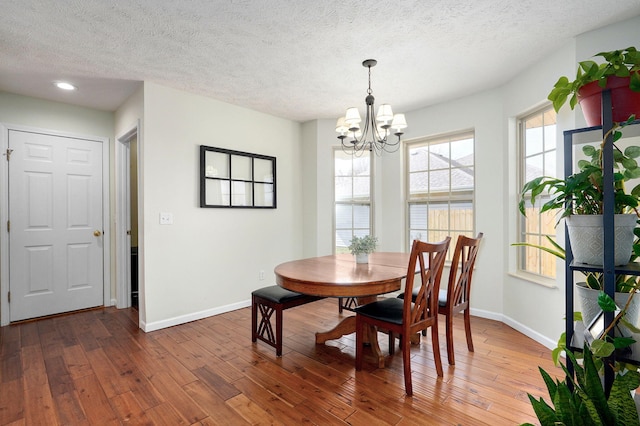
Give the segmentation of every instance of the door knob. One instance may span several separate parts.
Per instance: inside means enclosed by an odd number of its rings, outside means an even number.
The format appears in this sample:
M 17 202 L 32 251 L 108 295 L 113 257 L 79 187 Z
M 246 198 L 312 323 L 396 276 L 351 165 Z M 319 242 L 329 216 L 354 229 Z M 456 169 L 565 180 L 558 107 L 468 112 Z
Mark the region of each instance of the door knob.
M 96 237 L 100 237 L 102 235 L 101 231 L 97 230 L 95 230 L 93 234 Z

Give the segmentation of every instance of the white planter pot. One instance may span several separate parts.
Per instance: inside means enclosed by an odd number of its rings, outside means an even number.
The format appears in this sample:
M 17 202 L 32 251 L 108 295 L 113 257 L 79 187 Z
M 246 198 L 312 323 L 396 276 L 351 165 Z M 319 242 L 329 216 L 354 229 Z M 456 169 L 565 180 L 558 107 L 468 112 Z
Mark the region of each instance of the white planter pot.
M 573 215 L 566 218 L 567 229 L 575 262 L 603 266 L 604 241 L 603 224 L 603 215 Z M 614 218 L 614 228 L 615 232 L 614 243 L 615 254 L 614 259 L 615 265 L 626 265 L 629 261 L 631 256 L 634 237 L 633 231 L 636 225 L 637 217 L 635 214 L 616 214 Z
M 586 283 L 575 283 L 577 299 L 579 303 L 580 309 L 585 326 L 589 325 L 601 311 L 597 301 L 599 293 L 599 290 L 592 289 L 586 286 Z M 635 294 L 626 314 L 626 318 L 631 324 L 638 325 L 638 319 L 640 315 L 640 294 Z M 622 309 L 626 304 L 631 293 L 624 293 L 616 292 L 614 300 L 617 306 Z M 625 327 L 620 324 L 620 328 L 624 331 L 626 331 Z
M 368 263 L 368 253 L 360 253 L 355 255 L 356 259 L 356 263 L 360 264 L 364 264 Z

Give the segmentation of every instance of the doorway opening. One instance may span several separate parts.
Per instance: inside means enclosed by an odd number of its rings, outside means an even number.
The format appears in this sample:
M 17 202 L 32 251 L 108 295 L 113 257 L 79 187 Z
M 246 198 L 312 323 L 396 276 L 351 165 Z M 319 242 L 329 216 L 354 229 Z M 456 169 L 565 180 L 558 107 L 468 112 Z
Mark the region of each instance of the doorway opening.
M 132 307 L 138 310 L 140 301 L 138 257 L 139 250 L 138 221 L 138 125 L 124 135 L 118 138 L 117 148 L 117 201 L 116 212 L 117 218 L 116 229 L 117 261 L 116 265 L 117 275 L 117 304 L 118 308 Z

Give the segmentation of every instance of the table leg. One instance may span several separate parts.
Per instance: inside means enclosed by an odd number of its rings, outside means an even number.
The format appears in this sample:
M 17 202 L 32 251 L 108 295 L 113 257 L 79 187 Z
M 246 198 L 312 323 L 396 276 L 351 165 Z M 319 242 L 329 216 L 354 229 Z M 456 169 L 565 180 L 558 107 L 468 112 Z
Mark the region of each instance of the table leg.
M 377 328 L 374 326 L 369 326 L 367 331 L 368 339 L 374 358 L 377 359 L 378 368 L 385 368 L 385 361 L 386 357 L 385 356 L 380 349 L 378 338 Z
M 316 332 L 316 343 L 319 344 L 325 343 L 328 340 L 338 339 L 345 335 L 350 334 L 355 332 L 356 324 L 356 316 L 350 316 L 345 318 L 333 328 L 331 330 L 324 332 Z
M 329 340 L 338 339 L 345 335 L 347 335 L 355 332 L 356 328 L 356 316 L 350 316 L 345 318 L 333 328 L 325 332 L 316 332 L 316 344 L 322 344 Z M 385 356 L 380 349 L 376 327 L 372 326 L 368 326 L 364 336 L 365 344 L 370 345 L 374 356 L 377 360 L 379 368 L 385 368 Z M 374 301 L 377 299 L 374 295 L 373 296 L 358 298 L 358 304 L 360 305 Z

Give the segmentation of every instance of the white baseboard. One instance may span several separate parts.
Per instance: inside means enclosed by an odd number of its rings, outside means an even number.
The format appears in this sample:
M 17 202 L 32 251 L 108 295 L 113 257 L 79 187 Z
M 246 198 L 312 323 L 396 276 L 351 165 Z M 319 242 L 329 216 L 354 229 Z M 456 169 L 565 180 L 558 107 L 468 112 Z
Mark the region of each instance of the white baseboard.
M 148 323 L 140 320 L 139 327 L 145 332 L 149 332 L 190 322 L 216 315 L 251 306 L 251 299 L 223 306 L 205 310 L 162 320 Z
M 153 322 L 149 323 L 140 320 L 139 326 L 145 332 L 150 332 L 190 322 L 220 314 L 251 306 L 251 299 L 219 307 Z M 556 348 L 557 342 L 552 340 L 530 328 L 516 321 L 509 317 L 494 312 L 476 309 L 470 309 L 471 315 L 501 322 L 513 328 L 519 332 L 550 349 Z
M 475 309 L 470 310 L 471 315 L 494 320 L 499 321 L 509 326 L 528 337 L 550 349 L 555 349 L 557 346 L 557 342 L 518 322 L 509 317 L 492 312 Z

